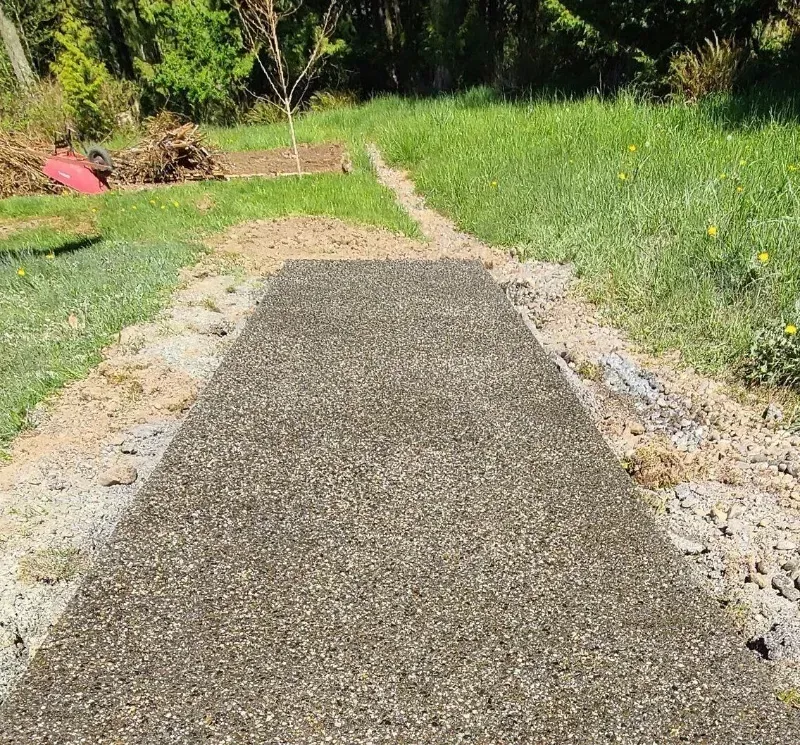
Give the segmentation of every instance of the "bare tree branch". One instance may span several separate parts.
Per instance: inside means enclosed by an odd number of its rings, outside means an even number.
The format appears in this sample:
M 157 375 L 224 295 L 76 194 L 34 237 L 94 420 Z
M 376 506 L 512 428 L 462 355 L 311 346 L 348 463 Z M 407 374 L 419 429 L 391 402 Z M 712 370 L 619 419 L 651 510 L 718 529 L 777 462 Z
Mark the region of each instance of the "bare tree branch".
M 297 74 L 292 74 L 282 47 L 280 33 L 281 22 L 297 12 L 301 6 L 302 0 L 279 7 L 275 0 L 234 0 L 248 45 L 254 53 L 260 68 L 287 115 L 292 148 L 299 176 L 302 172 L 294 124 L 294 115 L 326 53 L 328 45 L 338 23 L 341 10 L 340 0 L 331 0 L 316 33 L 313 45 L 307 56 L 305 64 Z M 275 70 L 269 71 L 260 54 L 262 50 L 266 51 Z M 297 97 L 298 89 L 302 90 L 301 98 Z

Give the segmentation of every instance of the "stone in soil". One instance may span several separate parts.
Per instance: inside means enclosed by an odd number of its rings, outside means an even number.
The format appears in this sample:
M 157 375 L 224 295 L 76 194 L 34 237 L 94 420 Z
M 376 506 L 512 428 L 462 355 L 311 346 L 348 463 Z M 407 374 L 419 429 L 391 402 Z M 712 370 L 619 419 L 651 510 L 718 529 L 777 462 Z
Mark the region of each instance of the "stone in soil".
M 100 485 L 108 487 L 118 485 L 129 485 L 135 482 L 138 476 L 137 468 L 127 465 L 115 465 L 110 468 L 100 475 L 98 481 Z

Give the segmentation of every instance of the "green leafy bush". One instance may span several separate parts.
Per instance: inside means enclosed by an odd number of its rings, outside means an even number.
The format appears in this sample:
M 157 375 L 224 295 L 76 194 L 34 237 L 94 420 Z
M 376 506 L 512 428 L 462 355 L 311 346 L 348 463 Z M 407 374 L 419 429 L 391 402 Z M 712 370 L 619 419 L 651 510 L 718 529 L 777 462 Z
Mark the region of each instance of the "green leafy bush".
M 287 116 L 285 110 L 280 106 L 273 102 L 265 100 L 258 100 L 251 108 L 246 111 L 242 117 L 243 123 L 253 125 L 273 124 L 283 122 L 287 120 Z
M 749 382 L 775 386 L 800 387 L 800 337 L 794 324 L 783 324 L 778 327 L 767 328 L 757 334 L 752 345 L 745 373 L 746 378 Z
M 311 95 L 308 100 L 308 108 L 314 112 L 320 112 L 353 107 L 358 103 L 357 96 L 352 91 L 318 91 Z
M 669 82 L 674 94 L 689 101 L 695 101 L 713 93 L 724 93 L 732 91 L 745 56 L 745 50 L 731 40 L 719 40 L 715 35 L 713 39 L 708 39 L 695 51 L 684 51 L 673 56 L 670 63 Z
M 71 15 L 67 15 L 60 30 L 56 35 L 60 50 L 52 68 L 63 91 L 66 110 L 75 129 L 83 136 L 94 137 L 106 135 L 111 131 L 113 124 L 112 118 L 104 108 L 101 101 L 104 88 L 110 84 L 111 77 L 106 67 L 95 55 L 96 51 L 92 31 L 83 21 Z
M 225 10 L 214 10 L 209 0 L 174 0 L 170 3 L 159 0 L 149 0 L 142 10 L 155 33 L 162 59 L 153 65 L 137 60 L 137 69 L 143 79 L 156 107 L 166 107 L 200 120 L 223 121 L 234 118 L 238 96 L 243 92 L 254 62 L 253 57 L 245 52 L 240 33 L 229 12 Z

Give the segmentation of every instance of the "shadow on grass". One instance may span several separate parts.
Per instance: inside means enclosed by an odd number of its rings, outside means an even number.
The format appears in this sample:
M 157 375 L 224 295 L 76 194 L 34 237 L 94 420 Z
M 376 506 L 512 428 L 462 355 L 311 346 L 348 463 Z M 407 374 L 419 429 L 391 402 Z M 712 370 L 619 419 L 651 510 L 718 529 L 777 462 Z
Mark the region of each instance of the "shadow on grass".
M 46 245 L 26 246 L 5 246 L 0 243 L 0 256 L 15 261 L 28 257 L 32 254 L 47 254 L 51 252 L 56 256 L 67 255 L 86 249 L 100 242 L 103 238 L 98 235 L 84 236 L 71 236 L 58 241 L 48 241 Z

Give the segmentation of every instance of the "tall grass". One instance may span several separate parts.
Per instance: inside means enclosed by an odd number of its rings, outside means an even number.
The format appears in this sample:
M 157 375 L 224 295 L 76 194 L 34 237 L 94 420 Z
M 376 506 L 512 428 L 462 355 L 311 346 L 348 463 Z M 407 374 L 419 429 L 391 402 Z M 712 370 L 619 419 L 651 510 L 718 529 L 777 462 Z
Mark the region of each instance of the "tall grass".
M 458 99 L 426 104 L 407 104 L 389 118 L 379 137 L 389 158 L 408 167 L 430 202 L 452 216 L 464 228 L 493 243 L 518 249 L 524 256 L 574 263 L 590 296 L 608 308 L 633 334 L 657 348 L 679 348 L 690 363 L 716 370 L 736 363 L 746 354 L 756 328 L 797 320 L 795 304 L 800 292 L 800 130 L 796 122 L 775 116 L 742 122 L 726 120 L 722 109 L 645 105 L 628 97 L 614 101 L 538 102 L 522 105 L 464 106 Z
M 309 116 L 299 125 L 301 139 L 376 139 L 390 161 L 407 168 L 429 203 L 487 242 L 519 251 L 524 256 L 574 264 L 587 293 L 639 339 L 656 349 L 678 348 L 689 362 L 707 370 L 725 370 L 745 357 L 756 329 L 799 322 L 796 301 L 800 295 L 800 128 L 797 122 L 798 101 L 787 100 L 772 108 L 757 99 L 716 98 L 697 106 L 647 104 L 626 96 L 615 100 L 542 100 L 519 103 L 498 102 L 490 92 L 478 90 L 466 95 L 436 100 L 379 99 L 362 108 Z M 228 133 L 227 143 L 257 134 L 255 129 L 247 134 Z M 283 137 L 281 129 L 272 126 L 269 137 Z

